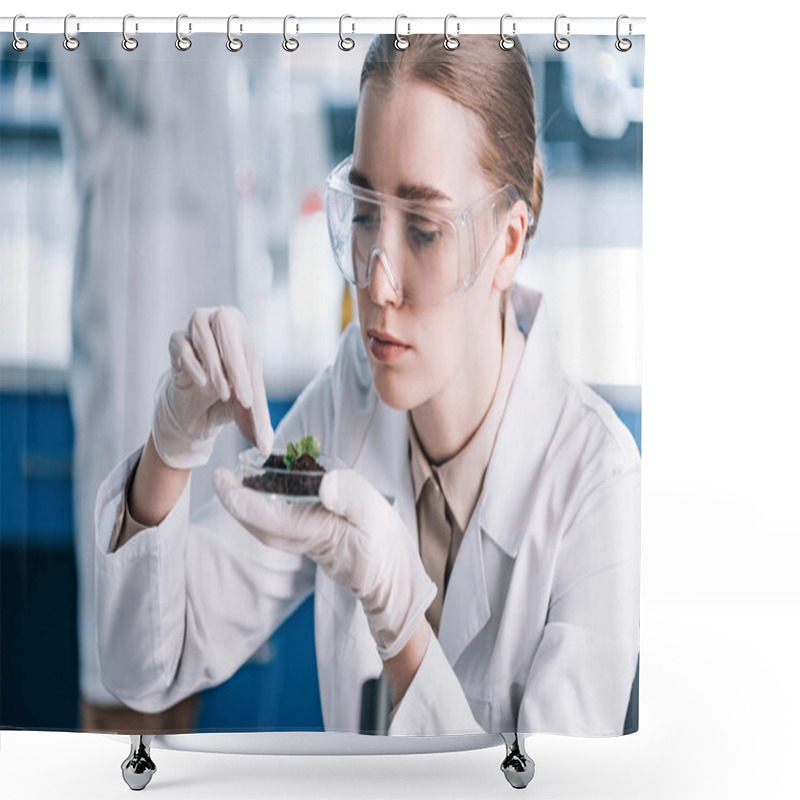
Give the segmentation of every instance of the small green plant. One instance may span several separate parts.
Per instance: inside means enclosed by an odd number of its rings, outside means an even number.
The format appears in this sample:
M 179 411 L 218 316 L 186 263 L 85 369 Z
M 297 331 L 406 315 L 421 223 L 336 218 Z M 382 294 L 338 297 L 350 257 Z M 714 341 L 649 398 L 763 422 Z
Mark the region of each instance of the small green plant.
M 316 460 L 320 454 L 320 443 L 316 437 L 312 436 L 304 436 L 296 443 L 289 443 L 286 449 L 286 453 L 284 457 L 284 462 L 288 470 L 292 470 L 296 459 L 299 459 L 302 455 L 307 454 Z

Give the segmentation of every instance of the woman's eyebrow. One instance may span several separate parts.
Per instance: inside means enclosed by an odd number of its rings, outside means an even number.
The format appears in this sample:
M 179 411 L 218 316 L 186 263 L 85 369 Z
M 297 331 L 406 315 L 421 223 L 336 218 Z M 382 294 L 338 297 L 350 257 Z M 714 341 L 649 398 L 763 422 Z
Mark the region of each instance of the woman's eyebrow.
M 404 183 L 399 185 L 396 196 L 401 198 L 418 202 L 432 203 L 439 202 L 448 202 L 452 203 L 452 199 L 448 195 L 433 187 L 422 184 L 410 184 Z M 352 166 L 349 171 L 348 178 L 351 184 L 375 191 L 369 180 L 361 171 Z

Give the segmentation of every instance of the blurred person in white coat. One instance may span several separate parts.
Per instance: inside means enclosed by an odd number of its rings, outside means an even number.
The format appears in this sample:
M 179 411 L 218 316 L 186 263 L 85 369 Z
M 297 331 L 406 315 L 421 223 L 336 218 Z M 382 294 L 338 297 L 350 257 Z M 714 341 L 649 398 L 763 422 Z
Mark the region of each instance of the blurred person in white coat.
M 456 51 L 444 51 L 439 36 L 411 36 L 408 50 L 395 51 L 392 36 L 378 36 L 364 59 L 353 154 L 332 171 L 326 184 L 326 209 L 336 264 L 357 287 L 358 319 L 343 332 L 335 360 L 312 380 L 274 432 L 253 341 L 241 311 L 228 307 L 198 309 L 168 340 L 172 366 L 161 377 L 149 439 L 116 465 L 99 490 L 96 512 L 100 650 L 103 680 L 118 697 L 141 711 L 156 711 L 228 678 L 313 590 L 317 663 L 325 731 L 360 732 L 362 686 L 382 674 L 391 688 L 390 736 L 548 732 L 588 736 L 622 735 L 638 656 L 640 459 L 634 439 L 606 401 L 563 371 L 544 295 L 513 281 L 543 203 L 543 173 L 537 155 L 532 80 L 522 45 L 502 52 L 495 36 L 466 36 Z M 263 456 L 311 434 L 348 466 L 325 474 L 315 504 L 285 503 L 243 486 L 229 469 L 215 470 L 216 499 L 192 516 L 186 503 L 194 469 L 208 462 L 218 433 L 232 420 Z
M 68 53 L 55 41 L 56 72 L 63 92 L 62 135 L 77 190 L 78 213 L 71 314 L 72 354 L 67 385 L 76 435 L 73 466 L 75 541 L 79 594 L 78 617 L 80 670 L 81 727 L 86 730 L 191 729 L 195 721 L 196 701 L 190 696 L 169 711 L 142 715 L 121 703 L 102 683 L 98 658 L 94 574 L 94 508 L 98 487 L 111 468 L 148 433 L 157 379 L 169 361 L 162 343 L 196 306 L 235 302 L 235 197 L 229 140 L 225 64 L 194 48 L 178 53 L 171 34 L 147 34 L 133 53 L 121 49 L 121 35 L 92 33 L 81 37 L 79 49 Z M 229 462 L 241 442 L 233 428 L 223 433 L 213 463 Z M 213 494 L 210 471 L 198 473 L 191 504 L 199 506 Z

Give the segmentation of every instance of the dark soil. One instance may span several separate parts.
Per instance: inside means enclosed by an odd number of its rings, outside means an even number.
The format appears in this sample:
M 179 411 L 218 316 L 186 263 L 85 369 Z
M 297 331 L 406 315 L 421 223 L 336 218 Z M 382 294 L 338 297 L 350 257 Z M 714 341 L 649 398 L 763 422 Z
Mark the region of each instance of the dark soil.
M 264 492 L 289 495 L 306 496 L 317 496 L 323 474 L 306 474 L 310 472 L 324 473 L 325 469 L 312 457 L 306 454 L 295 460 L 292 470 L 287 470 L 284 461 L 284 454 L 271 454 L 263 464 L 261 468 L 270 468 L 271 471 L 252 476 L 248 476 L 243 479 L 243 485 Z

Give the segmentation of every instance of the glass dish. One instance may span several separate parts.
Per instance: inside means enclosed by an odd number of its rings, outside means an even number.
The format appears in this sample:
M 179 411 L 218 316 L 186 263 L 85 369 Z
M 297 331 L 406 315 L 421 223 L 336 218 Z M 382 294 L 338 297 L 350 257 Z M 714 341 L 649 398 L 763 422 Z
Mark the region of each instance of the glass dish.
M 335 456 L 322 453 L 316 460 L 323 469 L 319 471 L 298 470 L 288 471 L 284 468 L 262 466 L 266 460 L 256 446 L 241 452 L 238 457 L 237 474 L 244 485 L 262 492 L 268 496 L 295 503 L 310 503 L 319 502 L 318 493 L 319 487 L 325 472 L 346 467 L 345 463 Z M 289 493 L 284 486 L 289 475 L 294 482 L 300 481 L 297 493 Z M 259 482 L 260 486 L 253 485 L 255 479 Z

